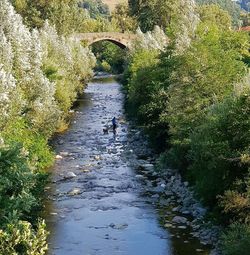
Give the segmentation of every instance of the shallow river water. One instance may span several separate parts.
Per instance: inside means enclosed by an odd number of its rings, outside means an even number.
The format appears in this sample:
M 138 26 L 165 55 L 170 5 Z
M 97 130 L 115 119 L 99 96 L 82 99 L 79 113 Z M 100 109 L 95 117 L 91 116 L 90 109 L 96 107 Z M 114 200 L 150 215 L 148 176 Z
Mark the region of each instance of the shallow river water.
M 200 245 L 198 240 L 191 239 L 185 244 L 180 236 L 163 228 L 160 223 L 157 206 L 144 194 L 144 187 L 135 170 L 130 167 L 129 157 L 123 157 L 127 147 L 129 128 L 124 118 L 123 105 L 123 95 L 119 84 L 112 79 L 102 79 L 91 82 L 79 102 L 69 130 L 55 139 L 54 144 L 57 155 L 56 163 L 52 170 L 52 179 L 47 188 L 48 197 L 46 205 L 47 224 L 50 232 L 49 243 L 49 255 L 154 255 L 180 255 L 209 254 L 204 251 L 199 251 Z M 103 128 L 106 123 L 110 124 L 113 116 L 119 117 L 120 120 L 117 137 L 111 133 L 103 135 Z

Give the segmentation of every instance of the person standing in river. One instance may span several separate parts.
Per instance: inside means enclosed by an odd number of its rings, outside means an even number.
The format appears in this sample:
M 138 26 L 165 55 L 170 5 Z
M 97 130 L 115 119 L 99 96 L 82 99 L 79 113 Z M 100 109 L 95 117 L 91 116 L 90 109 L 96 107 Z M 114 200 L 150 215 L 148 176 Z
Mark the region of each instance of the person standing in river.
M 116 117 L 113 117 L 112 122 L 113 131 L 114 135 L 116 135 L 117 123 Z

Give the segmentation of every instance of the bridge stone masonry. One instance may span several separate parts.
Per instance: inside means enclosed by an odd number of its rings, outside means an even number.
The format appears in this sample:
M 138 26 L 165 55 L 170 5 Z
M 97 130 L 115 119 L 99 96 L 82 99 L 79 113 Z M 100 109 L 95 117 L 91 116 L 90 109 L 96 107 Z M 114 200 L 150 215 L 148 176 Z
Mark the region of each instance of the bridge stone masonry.
M 82 41 L 87 46 L 89 46 L 94 43 L 100 41 L 109 41 L 117 45 L 118 46 L 123 49 L 128 48 L 128 49 L 131 48 L 133 41 L 135 41 L 137 39 L 137 35 L 136 34 L 128 33 L 108 32 L 102 32 L 98 33 L 79 33 L 74 35 L 73 37 L 77 40 Z

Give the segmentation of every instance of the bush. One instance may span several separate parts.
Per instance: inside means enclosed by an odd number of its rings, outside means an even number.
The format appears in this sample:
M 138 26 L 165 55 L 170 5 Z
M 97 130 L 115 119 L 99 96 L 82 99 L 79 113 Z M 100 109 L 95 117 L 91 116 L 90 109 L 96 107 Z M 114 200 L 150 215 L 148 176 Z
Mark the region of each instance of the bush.
M 223 255 L 247 255 L 249 254 L 250 246 L 250 226 L 245 224 L 233 223 L 229 228 L 222 236 L 222 243 Z
M 109 63 L 104 60 L 101 62 L 101 70 L 107 72 L 111 72 L 111 67 Z
M 28 221 L 16 221 L 8 224 L 4 230 L 0 228 L 0 254 L 9 255 L 17 255 L 21 254 L 26 255 L 44 255 L 48 248 L 46 242 L 46 240 L 48 233 L 45 229 L 46 225 L 45 225 L 44 221 L 39 221 L 35 230 Z
M 99 64 L 98 64 L 96 68 L 101 70 L 102 71 L 110 72 L 113 73 L 118 74 L 123 72 L 124 65 L 127 53 L 127 51 L 110 42 L 100 41 L 102 42 L 96 42 L 96 43 L 92 45 L 92 50 L 94 54 L 95 54 Z
M 54 155 L 48 144 L 47 138 L 43 135 L 33 130 L 28 123 L 25 122 L 25 120 L 19 117 L 16 121 L 11 122 L 8 126 L 7 125 L 2 133 L 2 135 L 7 144 L 14 144 L 18 143 L 22 145 L 23 149 L 22 150 L 26 153 L 26 157 L 28 161 L 30 166 L 32 166 L 33 170 L 39 172 L 52 165 L 54 161 Z
M 205 122 L 205 117 L 211 106 L 221 102 L 233 92 L 235 83 L 246 74 L 246 67 L 240 59 L 241 57 L 238 47 L 237 49 L 234 44 L 227 45 L 222 39 L 225 35 L 217 26 L 205 23 L 201 23 L 198 28 L 197 37 L 192 43 L 192 45 L 183 55 L 179 57 L 179 64 L 175 69 L 170 77 L 170 81 L 171 85 L 168 91 L 169 99 L 167 120 L 169 124 L 169 132 L 171 136 L 171 143 L 175 152 L 182 152 L 177 157 L 182 162 L 187 162 L 185 165 L 189 164 L 187 154 L 189 149 L 190 135 L 194 132 L 195 128 Z M 233 37 L 233 32 L 227 31 L 229 38 Z
M 28 165 L 24 150 L 20 145 L 10 146 L 5 146 L 4 148 L 0 148 L 0 220 L 0 226 L 6 221 L 6 217 L 14 212 L 16 212 L 17 219 L 30 219 L 30 215 L 35 214 L 39 205 L 40 198 L 34 195 L 36 187 L 38 187 L 39 182 L 40 174 L 32 172 Z
M 249 118 L 250 112 L 250 94 L 246 93 L 238 97 L 232 97 L 212 108 L 201 126 L 195 129 L 194 133 L 191 137 L 191 147 L 189 155 L 192 162 L 191 166 L 189 168 L 190 172 L 189 174 L 194 182 L 197 192 L 204 201 L 211 206 L 214 206 L 218 195 L 222 195 L 226 190 L 230 190 L 237 178 L 241 180 L 247 175 L 250 161 L 245 159 L 250 157 L 249 143 L 250 145 L 250 122 Z

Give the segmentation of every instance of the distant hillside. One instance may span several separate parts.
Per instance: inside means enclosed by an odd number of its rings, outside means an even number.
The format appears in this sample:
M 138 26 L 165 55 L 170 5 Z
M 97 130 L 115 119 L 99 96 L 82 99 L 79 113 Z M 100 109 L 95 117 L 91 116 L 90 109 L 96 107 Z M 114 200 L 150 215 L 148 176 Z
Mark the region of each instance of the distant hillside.
M 102 0 L 102 2 L 108 5 L 111 11 L 114 10 L 115 6 L 119 3 L 127 2 L 127 0 Z

